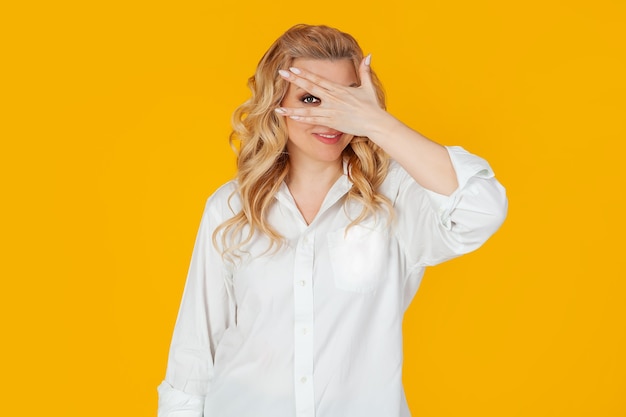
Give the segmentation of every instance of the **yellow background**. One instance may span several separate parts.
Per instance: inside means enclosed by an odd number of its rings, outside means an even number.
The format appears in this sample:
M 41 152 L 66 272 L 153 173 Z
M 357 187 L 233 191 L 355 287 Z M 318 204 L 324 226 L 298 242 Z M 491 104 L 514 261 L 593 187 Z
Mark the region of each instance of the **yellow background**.
M 390 111 L 407 123 L 440 143 L 460 145 L 488 159 L 510 195 L 510 215 L 501 230 L 479 251 L 430 270 L 405 320 L 405 380 L 409 404 L 415 416 L 626 416 L 626 294 L 624 250 L 626 104 L 626 7 L 624 1 L 423 1 L 395 0 L 367 3 L 354 1 L 128 2 L 7 2 L 0 11 L 1 102 L 0 151 L 2 260 L 1 265 L 2 369 L 0 414 L 8 416 L 156 416 L 156 387 L 164 376 L 168 347 L 194 239 L 206 197 L 234 174 L 234 158 L 227 142 L 231 111 L 247 97 L 246 81 L 269 44 L 295 22 L 326 23 L 352 33 L 373 56 L 372 64 L 387 87 Z

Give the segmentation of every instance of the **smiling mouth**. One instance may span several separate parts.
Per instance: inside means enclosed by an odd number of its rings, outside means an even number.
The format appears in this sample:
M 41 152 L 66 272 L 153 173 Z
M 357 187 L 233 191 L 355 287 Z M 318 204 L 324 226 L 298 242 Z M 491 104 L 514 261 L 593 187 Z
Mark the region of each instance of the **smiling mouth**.
M 329 139 L 333 139 L 342 135 L 342 133 L 330 134 L 326 134 L 318 133 L 317 135 L 321 136 L 321 137 Z
M 343 135 L 343 132 L 327 132 L 323 133 L 319 132 L 321 133 L 313 133 L 313 134 L 317 139 L 323 143 L 330 145 L 332 145 L 338 143 L 341 139 Z

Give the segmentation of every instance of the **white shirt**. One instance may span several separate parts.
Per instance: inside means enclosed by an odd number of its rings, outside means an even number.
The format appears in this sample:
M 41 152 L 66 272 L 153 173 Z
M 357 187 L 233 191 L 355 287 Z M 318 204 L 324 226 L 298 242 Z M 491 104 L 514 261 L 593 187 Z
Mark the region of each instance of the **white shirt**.
M 159 417 L 410 417 L 402 385 L 402 318 L 419 286 L 425 268 L 476 249 L 496 231 L 506 216 L 507 204 L 504 188 L 498 183 L 486 161 L 457 147 L 449 147 L 449 153 L 458 178 L 459 188 L 449 197 L 422 188 L 395 162 L 379 190 L 390 199 L 395 210 L 395 220 L 390 226 L 385 217 L 369 218 L 345 231 L 346 227 L 362 210 L 357 202 L 346 203 L 346 195 L 352 185 L 345 174 L 331 188 L 314 220 L 308 226 L 284 183 L 268 213 L 268 220 L 287 241 L 279 252 L 266 252 L 269 240 L 263 236 L 256 236 L 247 248 L 249 254 L 234 266 L 224 262 L 212 243 L 213 230 L 240 209 L 238 196 L 227 201 L 237 185 L 233 182 L 226 183 L 208 199 L 198 234 L 170 350 L 166 378 L 159 387 Z

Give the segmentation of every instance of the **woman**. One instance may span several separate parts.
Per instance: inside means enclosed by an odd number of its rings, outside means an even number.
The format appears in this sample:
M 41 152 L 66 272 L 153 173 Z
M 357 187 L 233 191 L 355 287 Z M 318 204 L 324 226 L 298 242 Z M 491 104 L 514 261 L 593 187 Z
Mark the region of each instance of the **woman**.
M 253 96 L 235 111 L 232 139 L 240 141 L 237 180 L 227 183 L 209 198 L 203 216 L 172 341 L 166 378 L 159 387 L 159 416 L 282 417 L 410 416 L 402 386 L 402 318 L 420 283 L 425 268 L 476 249 L 497 230 L 505 217 L 507 204 L 503 187 L 496 181 L 487 162 L 457 147 L 443 147 L 415 132 L 386 112 L 383 89 L 355 40 L 349 35 L 325 26 L 296 25 L 280 37 L 265 54 L 249 84 Z

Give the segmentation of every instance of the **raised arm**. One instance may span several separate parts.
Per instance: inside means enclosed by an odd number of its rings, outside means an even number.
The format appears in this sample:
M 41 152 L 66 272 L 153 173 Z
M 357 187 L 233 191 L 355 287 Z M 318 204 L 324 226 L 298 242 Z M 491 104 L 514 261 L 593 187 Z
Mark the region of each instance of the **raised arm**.
M 497 230 L 506 216 L 507 202 L 505 191 L 495 178 L 492 170 L 486 161 L 457 147 L 445 147 L 430 140 L 409 127 L 381 108 L 372 82 L 368 56 L 361 63 L 359 70 L 362 85 L 357 87 L 340 85 L 300 68 L 279 71 L 280 76 L 318 98 L 320 104 L 310 107 L 277 109 L 277 113 L 300 122 L 326 126 L 353 135 L 367 137 L 386 151 L 400 166 L 394 165 L 389 174 L 399 184 L 397 190 L 387 190 L 388 195 L 394 195 L 394 204 L 398 218 L 397 234 L 407 256 L 408 267 L 432 265 L 478 248 Z

